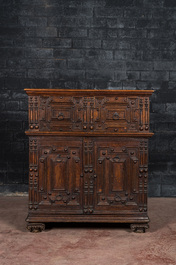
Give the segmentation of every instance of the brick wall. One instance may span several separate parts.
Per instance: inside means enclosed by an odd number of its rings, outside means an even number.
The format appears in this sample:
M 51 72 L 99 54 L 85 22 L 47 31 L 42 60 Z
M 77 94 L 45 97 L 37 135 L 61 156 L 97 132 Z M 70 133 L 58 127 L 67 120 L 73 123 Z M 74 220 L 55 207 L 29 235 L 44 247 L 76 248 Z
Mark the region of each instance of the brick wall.
M 155 136 L 150 140 L 150 157 L 149 196 L 176 196 L 176 53 L 176 0 L 61 0 L 0 0 L 0 86 L 1 90 L 0 105 L 0 150 L 1 154 L 0 167 L 0 191 L 26 191 L 28 182 L 28 140 L 24 133 L 27 126 L 27 97 L 24 92 L 23 88 L 53 88 L 57 87 L 64 88 L 111 89 L 155 89 L 156 91 L 151 100 L 151 129 L 155 132 Z

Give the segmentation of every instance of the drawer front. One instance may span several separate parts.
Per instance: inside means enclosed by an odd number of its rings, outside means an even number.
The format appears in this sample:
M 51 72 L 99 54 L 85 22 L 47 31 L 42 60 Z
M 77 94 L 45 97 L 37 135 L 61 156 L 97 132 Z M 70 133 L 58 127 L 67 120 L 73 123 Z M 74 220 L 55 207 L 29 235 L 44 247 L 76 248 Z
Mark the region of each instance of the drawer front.
M 29 96 L 29 130 L 44 131 L 83 132 L 97 132 L 118 133 L 129 132 L 149 132 L 149 97 L 129 96 L 122 96 L 118 97 L 114 96 L 95 96 L 91 97 L 87 96 L 58 96 Z

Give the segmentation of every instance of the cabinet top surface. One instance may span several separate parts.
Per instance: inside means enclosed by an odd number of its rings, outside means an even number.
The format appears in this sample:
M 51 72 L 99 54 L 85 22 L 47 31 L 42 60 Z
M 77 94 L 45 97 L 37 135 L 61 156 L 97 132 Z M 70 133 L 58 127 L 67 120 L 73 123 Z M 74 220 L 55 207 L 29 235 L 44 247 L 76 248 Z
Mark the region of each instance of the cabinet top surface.
M 120 96 L 127 95 L 153 95 L 151 94 L 155 91 L 153 90 L 111 90 L 107 89 L 107 90 L 102 89 L 98 90 L 92 89 L 39 89 L 28 88 L 24 89 L 28 95 L 48 94 L 64 94 L 89 95 L 122 95 Z

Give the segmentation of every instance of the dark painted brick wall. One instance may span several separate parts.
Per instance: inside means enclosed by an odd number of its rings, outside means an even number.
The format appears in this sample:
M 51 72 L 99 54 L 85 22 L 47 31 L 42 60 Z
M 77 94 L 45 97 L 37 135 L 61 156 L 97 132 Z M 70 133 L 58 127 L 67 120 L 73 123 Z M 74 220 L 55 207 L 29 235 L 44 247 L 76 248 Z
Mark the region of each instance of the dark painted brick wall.
M 62 88 L 121 89 L 155 89 L 156 91 L 151 100 L 151 129 L 155 132 L 155 136 L 150 140 L 150 157 L 149 196 L 176 196 L 176 40 L 176 0 L 65 0 L 0 0 L 0 86 L 1 90 L 0 105 L 0 151 L 1 155 L 0 166 L 0 191 L 27 191 L 28 177 L 28 140 L 24 133 L 27 126 L 27 97 L 23 91 L 24 87 L 39 88 L 51 88 L 58 87 Z

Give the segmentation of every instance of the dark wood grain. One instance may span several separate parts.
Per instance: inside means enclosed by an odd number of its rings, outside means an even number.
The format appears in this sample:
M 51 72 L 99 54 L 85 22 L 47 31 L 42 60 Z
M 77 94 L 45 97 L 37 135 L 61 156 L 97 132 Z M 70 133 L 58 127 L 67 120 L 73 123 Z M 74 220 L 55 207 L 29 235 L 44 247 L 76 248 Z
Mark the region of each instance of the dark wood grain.
M 29 214 L 27 218 L 29 231 L 43 231 L 45 226 L 41 223 L 50 222 L 120 222 L 132 223 L 132 230 L 136 232 L 144 232 L 148 225 L 149 219 L 147 213 L 147 189 L 148 167 L 148 138 L 154 134 L 149 131 L 149 96 L 153 91 L 81 90 L 39 89 L 26 89 L 29 99 L 29 130 L 25 132 L 29 137 Z

